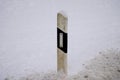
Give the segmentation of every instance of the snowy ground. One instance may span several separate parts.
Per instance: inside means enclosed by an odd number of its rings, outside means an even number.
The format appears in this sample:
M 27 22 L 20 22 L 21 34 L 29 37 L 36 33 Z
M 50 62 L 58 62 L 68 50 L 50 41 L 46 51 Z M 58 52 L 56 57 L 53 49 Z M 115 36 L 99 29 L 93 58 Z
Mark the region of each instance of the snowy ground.
M 62 10 L 67 14 L 68 18 L 68 67 L 69 75 L 76 75 L 74 76 L 68 77 L 70 78 L 74 77 L 76 79 L 83 78 L 84 74 L 88 73 L 89 74 L 91 73 L 91 75 L 86 75 L 86 79 L 90 77 L 93 78 L 97 78 L 99 79 L 104 78 L 103 80 L 105 79 L 107 75 L 112 75 L 113 79 L 115 80 L 115 75 L 112 74 L 107 70 L 112 69 L 114 74 L 119 75 L 116 70 L 113 67 L 118 67 L 118 62 L 116 59 L 107 64 L 114 66 L 111 68 L 110 68 L 106 65 L 108 68 L 103 71 L 102 64 L 103 66 L 102 61 L 105 65 L 104 61 L 109 62 L 107 59 L 103 60 L 106 57 L 102 57 L 103 54 L 99 54 L 97 60 L 92 59 L 98 54 L 98 52 L 103 50 L 112 48 L 117 49 L 115 48 L 120 48 L 120 0 L 0 0 L 0 80 L 3 80 L 8 77 L 11 80 L 18 80 L 22 79 L 31 78 L 31 80 L 35 79 L 40 80 L 45 77 L 46 80 L 52 78 L 56 78 L 56 72 L 50 72 L 51 70 L 55 71 L 57 70 L 56 61 L 56 45 L 57 41 L 56 40 L 57 35 L 56 37 L 57 31 L 56 33 L 57 24 L 56 26 L 57 13 Z M 117 58 L 119 57 L 113 54 L 114 53 L 118 54 L 117 53 L 117 51 L 112 50 L 112 54 L 109 50 L 107 52 L 108 53 L 115 56 L 113 56 L 109 58 L 111 59 L 116 56 Z M 95 68 L 94 67 L 100 68 L 101 70 L 102 71 L 97 70 L 100 75 L 96 75 L 94 72 Z M 92 64 L 95 65 L 99 65 L 97 66 L 92 66 Z M 86 62 L 90 60 L 92 60 L 90 62 Z M 112 65 L 113 62 L 116 65 Z M 106 73 L 106 76 L 102 75 Z M 50 75 L 54 75 L 54 77 L 53 76 L 51 77 Z M 77 72 L 81 72 L 79 73 L 77 75 Z M 106 53 L 106 52 L 102 52 L 102 53 Z M 101 65 L 98 64 L 101 63 Z
M 120 80 L 120 51 L 118 49 L 114 50 L 115 49 L 111 49 L 109 50 L 108 50 L 100 52 L 99 53 L 95 58 L 89 61 L 84 64 L 82 65 L 84 65 L 84 69 L 78 72 L 76 75 L 68 76 L 68 79 L 65 80 Z M 57 80 L 57 77 L 58 77 L 57 73 L 55 72 L 50 72 L 50 71 L 47 73 L 35 73 L 22 77 L 18 79 L 17 80 Z M 9 77 L 4 80 L 16 80 L 15 78 L 16 77 Z M 59 80 L 60 80 L 62 79 L 58 79 Z

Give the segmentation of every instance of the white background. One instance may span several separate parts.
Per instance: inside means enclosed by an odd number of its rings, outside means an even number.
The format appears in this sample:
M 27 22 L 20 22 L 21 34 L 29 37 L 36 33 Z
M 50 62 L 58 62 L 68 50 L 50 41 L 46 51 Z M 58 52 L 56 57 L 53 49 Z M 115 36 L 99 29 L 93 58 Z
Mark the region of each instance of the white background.
M 57 27 L 57 14 L 59 11 L 63 11 L 67 14 L 68 18 L 68 39 L 69 37 L 68 46 L 68 68 L 69 74 L 73 74 L 77 72 L 82 68 L 82 64 L 87 61 L 94 57 L 98 52 L 111 48 L 120 48 L 120 0 L 0 0 L 0 80 L 3 80 L 4 77 L 11 76 L 17 76 L 17 77 L 36 72 L 47 72 L 51 70 L 56 70 L 56 59 L 57 59 L 56 55 L 57 47 L 56 49 L 57 43 L 57 31 L 56 33 Z

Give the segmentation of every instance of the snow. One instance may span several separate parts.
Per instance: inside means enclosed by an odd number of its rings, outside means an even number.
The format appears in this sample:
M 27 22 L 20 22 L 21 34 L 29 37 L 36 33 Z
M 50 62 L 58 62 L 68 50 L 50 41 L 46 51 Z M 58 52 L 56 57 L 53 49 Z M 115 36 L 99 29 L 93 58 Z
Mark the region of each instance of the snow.
M 24 76 L 30 75 L 38 73 L 38 76 L 42 72 L 46 73 L 46 74 L 50 73 L 47 71 L 51 71 L 53 70 L 52 74 L 56 74 L 56 51 L 57 53 L 56 46 L 56 37 L 57 31 L 56 33 L 57 24 L 56 26 L 57 17 L 57 13 L 62 10 L 66 13 L 67 13 L 68 21 L 68 39 L 69 37 L 68 46 L 68 75 L 73 75 L 77 73 L 79 71 L 83 70 L 83 65 L 82 64 L 86 63 L 90 60 L 94 58 L 98 53 L 100 51 L 113 48 L 113 49 L 120 48 L 120 10 L 119 12 L 120 6 L 120 1 L 118 0 L 63 0 L 56 0 L 58 1 L 52 0 L 0 0 L 0 80 L 4 80 L 7 77 L 13 78 L 14 77 L 18 79 Z M 87 69 L 84 70 L 85 72 Z
M 120 61 L 119 63 L 120 59 L 120 50 L 116 49 L 108 49 L 110 50 L 106 50 L 101 52 L 100 51 L 98 55 L 89 61 L 84 64 L 84 69 L 78 72 L 78 73 L 71 76 L 67 76 L 65 80 L 82 80 L 80 79 L 85 80 L 119 80 L 120 78 Z M 46 73 L 36 73 L 25 76 L 18 79 L 17 80 L 56 80 L 60 80 L 65 76 L 61 71 L 58 75 L 55 71 L 49 71 Z M 15 80 L 17 79 L 14 78 L 16 77 L 8 77 L 4 80 Z
M 119 50 L 109 49 L 111 50 L 107 50 L 99 53 L 99 55 L 98 55 L 93 59 L 89 61 L 91 62 L 86 63 L 83 70 L 77 74 L 78 75 L 73 76 L 73 80 L 81 80 L 79 79 L 85 80 L 89 80 L 87 79 L 92 80 L 119 80 L 120 78 L 120 70 L 119 72 L 120 68 L 120 61 L 119 63 L 120 57 L 120 52 Z

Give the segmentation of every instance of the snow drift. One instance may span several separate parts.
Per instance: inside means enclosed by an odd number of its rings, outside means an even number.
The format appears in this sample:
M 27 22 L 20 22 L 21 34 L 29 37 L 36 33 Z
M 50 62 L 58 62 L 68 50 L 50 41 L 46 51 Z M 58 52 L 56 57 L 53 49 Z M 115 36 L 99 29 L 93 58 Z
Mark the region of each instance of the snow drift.
M 78 72 L 76 75 L 68 76 L 67 80 L 120 80 L 120 51 L 118 49 L 114 50 L 115 49 L 111 49 L 109 50 L 104 51 L 100 52 L 99 53 L 99 54 L 91 60 L 87 62 L 85 62 L 87 63 L 82 65 L 84 65 L 84 69 L 83 70 Z M 58 79 L 58 75 L 57 73 L 52 71 L 53 72 L 49 71 L 48 73 L 35 73 L 19 78 L 18 80 L 60 80 L 60 76 L 59 79 Z M 16 80 L 15 77 L 8 77 L 6 78 L 4 79 L 6 80 Z M 59 74 L 61 77 L 65 75 L 62 73 Z
M 84 65 L 84 69 L 76 75 L 72 76 L 73 77 L 68 80 L 120 80 L 120 52 L 119 50 L 115 50 L 111 49 L 110 50 L 106 50 L 106 51 L 99 52 L 99 56 L 98 54 L 94 59 L 90 60 L 90 62 L 88 62 L 88 63 Z

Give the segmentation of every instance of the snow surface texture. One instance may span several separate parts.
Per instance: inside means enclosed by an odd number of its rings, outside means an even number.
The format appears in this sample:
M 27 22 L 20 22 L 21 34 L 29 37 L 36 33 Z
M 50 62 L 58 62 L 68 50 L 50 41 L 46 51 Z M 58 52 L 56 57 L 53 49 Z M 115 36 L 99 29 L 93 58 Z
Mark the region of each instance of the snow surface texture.
M 120 80 L 120 51 L 118 49 L 114 50 L 115 49 L 111 49 L 109 50 L 108 50 L 100 52 L 99 53 L 97 56 L 85 64 L 83 64 L 84 68 L 84 69 L 75 75 L 71 76 L 70 77 L 69 75 L 67 80 Z M 18 80 L 60 80 L 61 80 L 59 76 L 59 79 L 57 79 L 58 77 L 57 73 L 55 72 L 49 72 L 47 73 L 37 73 L 26 76 L 23 77 Z M 4 80 L 17 80 L 13 78 L 15 77 L 9 77 Z M 64 76 L 62 72 L 61 74 L 59 74 L 61 77 Z
M 109 49 L 112 48 L 120 48 L 120 0 L 0 0 L 0 80 L 4 80 L 6 77 L 10 76 L 15 76 L 15 78 L 28 75 L 29 74 L 39 73 L 43 72 L 47 73 L 50 70 L 56 70 L 56 36 L 56 32 L 57 24 L 56 26 L 57 13 L 62 10 L 66 13 L 67 13 L 68 19 L 68 45 L 68 60 L 69 64 L 68 69 L 70 75 L 75 74 L 79 71 L 82 66 L 82 64 L 94 57 L 98 52 L 103 50 L 107 48 Z M 11 77 L 11 80 L 12 80 L 13 77 Z
M 120 52 L 119 50 L 115 50 L 111 49 L 112 50 L 107 50 L 99 53 L 99 55 L 94 58 L 95 59 L 90 60 L 90 62 L 86 64 L 84 69 L 85 70 L 83 70 L 76 75 L 74 76 L 73 77 L 71 80 L 120 80 Z

